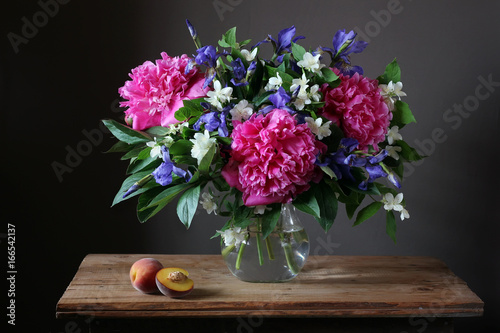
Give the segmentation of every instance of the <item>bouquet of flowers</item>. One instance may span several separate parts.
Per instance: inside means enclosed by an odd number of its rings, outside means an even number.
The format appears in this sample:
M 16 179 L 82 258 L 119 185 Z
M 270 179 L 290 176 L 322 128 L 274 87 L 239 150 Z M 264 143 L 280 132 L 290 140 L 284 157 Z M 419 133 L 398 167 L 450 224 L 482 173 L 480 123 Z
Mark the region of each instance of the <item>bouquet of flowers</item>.
M 355 217 L 355 225 L 362 223 L 384 207 L 387 214 L 387 233 L 395 242 L 396 224 L 395 211 L 402 220 L 410 217 L 400 190 L 404 163 L 420 159 L 419 154 L 403 140 L 399 131 L 415 119 L 407 104 L 400 99 L 407 95 L 402 91 L 401 72 L 395 59 L 376 80 L 364 77 L 362 67 L 351 64 L 351 55 L 362 52 L 368 43 L 356 40 L 354 31 L 339 30 L 333 37 L 333 44 L 308 50 L 296 42 L 304 38 L 296 35 L 295 26 L 281 30 L 276 39 L 270 35 L 250 48 L 250 40 L 237 42 L 235 27 L 226 32 L 216 46 L 202 44 L 194 27 L 187 21 L 189 31 L 197 49 L 193 56 L 184 55 L 172 57 L 165 53 L 155 63 L 148 61 L 133 69 L 130 78 L 119 90 L 125 109 L 125 124 L 112 120 L 104 120 L 105 125 L 119 141 L 108 151 L 125 153 L 122 159 L 129 159 L 128 175 L 114 200 L 113 205 L 138 195 L 137 215 L 141 222 L 148 220 L 177 197 L 177 217 L 188 228 L 200 203 L 207 212 L 227 217 L 227 222 L 215 235 L 222 235 L 227 243 L 238 242 L 239 230 L 246 228 L 255 216 L 261 217 L 264 238 L 273 230 L 278 220 L 282 204 L 291 203 L 299 210 L 312 215 L 327 232 L 336 218 L 339 202 L 344 204 L 349 219 Z M 273 52 L 269 60 L 260 56 L 263 48 Z M 373 201 L 360 208 L 368 195 Z

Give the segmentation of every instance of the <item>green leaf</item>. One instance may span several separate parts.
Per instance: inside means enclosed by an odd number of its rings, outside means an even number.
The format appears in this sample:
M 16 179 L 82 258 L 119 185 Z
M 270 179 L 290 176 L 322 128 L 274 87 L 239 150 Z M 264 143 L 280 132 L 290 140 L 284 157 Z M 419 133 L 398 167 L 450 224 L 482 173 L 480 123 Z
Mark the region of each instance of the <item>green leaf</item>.
M 393 211 L 387 211 L 386 218 L 386 232 L 392 240 L 396 243 L 396 223 Z
M 360 210 L 357 215 L 356 219 L 353 225 L 354 226 L 356 226 L 360 224 L 373 216 L 383 206 L 383 202 L 372 202 L 372 203 Z
M 148 209 L 154 207 L 159 207 L 163 208 L 169 203 L 178 195 L 183 191 L 188 188 L 192 186 L 191 184 L 187 183 L 183 183 L 169 187 L 158 194 L 146 205 L 140 208 L 140 211 Z
M 255 71 L 251 77 L 250 78 L 249 87 L 249 91 L 247 97 L 247 99 L 252 99 L 260 93 L 264 72 L 264 67 L 260 61 L 256 61 L 256 66 Z
M 299 210 L 304 212 L 315 217 L 315 218 L 319 218 L 321 213 L 320 212 L 320 208 L 312 190 L 309 190 L 298 195 L 294 201 L 293 200 L 293 205 Z
M 350 220 L 353 217 L 356 210 L 359 206 L 359 204 L 358 203 L 354 203 L 348 202 L 350 203 L 345 203 L 345 208 L 347 216 Z
M 218 44 L 222 47 L 234 47 L 236 43 L 236 27 L 234 27 L 230 29 L 223 35 L 221 40 L 219 40 Z
M 213 144 L 209 149 L 205 155 L 200 162 L 198 169 L 200 173 L 206 175 L 210 171 L 210 167 L 215 154 L 217 148 L 215 144 Z
M 391 63 L 386 66 L 385 71 L 383 75 L 378 77 L 379 84 L 388 84 L 391 80 L 394 84 L 401 81 L 401 70 L 395 58 Z
M 149 188 L 144 187 L 126 197 L 127 198 L 123 198 L 123 196 L 128 190 L 132 185 L 146 176 L 152 172 L 144 171 L 146 172 L 139 172 L 130 176 L 125 179 L 121 186 L 121 187 L 115 196 L 112 205 L 113 206 L 123 201 L 142 193 L 146 191 Z
M 325 82 L 328 83 L 332 82 L 338 79 L 339 77 L 329 68 L 325 67 L 321 69 L 322 74 Z
M 262 238 L 264 239 L 269 236 L 269 234 L 273 231 L 277 224 L 279 220 L 281 213 L 281 204 L 273 204 L 267 206 L 272 208 L 271 211 L 266 211 L 266 212 L 262 217 Z
M 144 142 L 151 141 L 151 137 L 145 135 L 145 133 L 137 131 L 116 121 L 112 120 L 102 120 L 105 125 L 117 139 L 126 143 L 131 144 L 143 143 Z
M 270 66 L 266 66 L 267 73 L 269 77 L 276 77 L 278 72 L 279 73 L 281 80 L 282 78 L 283 83 L 282 85 L 285 90 L 289 90 L 290 86 L 292 85 L 293 77 L 285 72 L 284 70 L 282 71 L 278 68 L 277 68 Z
M 170 131 L 169 128 L 161 126 L 155 126 L 146 130 L 147 133 L 154 136 L 158 136 L 162 137 L 167 135 L 169 132 Z
M 169 149 L 170 154 L 174 156 L 183 155 L 190 155 L 193 144 L 191 141 L 187 140 L 179 140 L 174 143 L 173 143 Z
M 163 191 L 163 187 L 157 186 L 159 187 L 152 188 L 148 190 L 140 196 L 138 201 L 137 208 L 137 218 L 141 223 L 145 222 L 150 218 L 157 214 L 164 206 L 155 206 L 147 208 L 144 207 L 148 206 L 152 199 L 156 197 L 156 196 Z
M 223 177 L 217 177 L 212 179 L 213 184 L 216 189 L 217 190 L 221 192 L 229 191 L 230 189 L 230 187 Z
M 106 153 L 127 152 L 133 149 L 135 146 L 122 141 L 118 141 L 107 151 L 106 152 Z
M 253 211 L 253 210 L 246 206 L 242 205 L 238 206 L 236 200 L 235 203 L 233 207 L 234 211 L 233 217 L 234 225 L 234 226 L 244 228 L 253 223 L 253 221 L 250 217 Z
M 338 206 L 338 201 L 335 195 L 335 193 L 329 185 L 323 181 L 318 184 L 312 184 L 311 188 L 313 191 L 320 210 L 320 216 L 315 219 L 320 223 L 320 224 L 325 231 L 329 230 L 333 224 L 337 214 Z
M 336 175 L 335 174 L 331 168 L 327 166 L 322 166 L 320 167 L 322 171 L 326 174 L 332 179 L 337 179 Z
M 391 121 L 391 126 L 395 125 L 400 127 L 401 129 L 405 125 L 416 121 L 407 103 L 398 100 L 398 101 L 395 102 L 395 109 L 393 112 L 393 118 Z
M 146 159 L 146 158 L 150 157 L 150 153 L 152 149 L 152 147 L 147 147 L 143 149 L 142 149 L 138 155 L 137 154 L 137 159 L 140 160 Z
M 144 148 L 143 144 L 138 146 L 135 146 L 133 149 L 129 150 L 126 154 L 121 157 L 121 160 L 125 160 L 137 157 Z
M 201 185 L 187 189 L 180 197 L 177 206 L 177 214 L 182 223 L 188 228 L 190 227 L 193 218 L 198 207 L 201 188 Z
M 132 161 L 131 162 L 127 169 L 127 174 L 133 174 L 138 172 L 141 171 L 149 169 L 154 169 L 159 166 L 162 162 L 162 160 L 157 158 L 151 158 L 149 155 L 147 158 L 140 160 L 141 159 L 136 159 Z
M 296 61 L 300 61 L 302 60 L 304 55 L 306 52 L 306 51 L 301 45 L 294 43 L 292 43 L 292 53 Z
M 266 101 L 267 101 L 270 95 L 274 94 L 274 91 L 270 91 L 266 92 L 256 96 L 252 101 L 255 107 L 257 107 L 264 103 Z
M 396 145 L 402 148 L 401 152 L 399 152 L 399 155 L 408 161 L 417 161 L 423 159 L 423 158 L 415 149 L 408 145 L 405 141 L 401 140 L 397 140 L 399 141 L 396 141 Z
M 197 98 L 199 99 L 187 100 L 189 99 L 183 100 L 183 107 L 179 108 L 175 113 L 175 118 L 179 121 L 183 121 L 192 117 L 200 116 L 203 112 L 203 107 L 199 103 L 205 100 L 202 98 Z

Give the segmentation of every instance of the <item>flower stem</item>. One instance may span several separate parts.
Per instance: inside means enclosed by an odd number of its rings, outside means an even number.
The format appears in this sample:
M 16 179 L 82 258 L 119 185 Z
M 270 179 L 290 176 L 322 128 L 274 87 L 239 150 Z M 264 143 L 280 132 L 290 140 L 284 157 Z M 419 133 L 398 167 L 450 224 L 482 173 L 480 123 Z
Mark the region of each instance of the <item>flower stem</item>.
M 241 242 L 236 261 L 235 267 L 238 271 L 240 269 L 241 261 L 244 250 L 246 246 L 246 242 L 247 242 L 249 237 L 249 233 L 247 233 L 247 234 L 244 241 L 242 242 Z
M 256 235 L 257 249 L 259 261 L 260 266 L 262 266 L 264 262 L 263 261 L 263 256 L 261 242 L 261 235 L 259 231 L 257 231 Z
M 268 256 L 270 260 L 274 260 L 275 258 L 275 257 L 271 241 L 270 237 L 271 237 L 270 235 L 265 239 L 267 251 L 268 252 Z
M 299 270 L 299 269 L 294 259 L 293 250 L 291 245 L 288 239 L 285 239 L 285 237 L 284 233 L 280 233 L 280 237 L 282 245 L 290 272 L 293 274 L 298 274 Z
M 235 247 L 234 243 L 233 245 L 232 245 L 225 247 L 223 251 L 222 250 L 222 255 L 224 258 L 231 252 L 232 252 Z

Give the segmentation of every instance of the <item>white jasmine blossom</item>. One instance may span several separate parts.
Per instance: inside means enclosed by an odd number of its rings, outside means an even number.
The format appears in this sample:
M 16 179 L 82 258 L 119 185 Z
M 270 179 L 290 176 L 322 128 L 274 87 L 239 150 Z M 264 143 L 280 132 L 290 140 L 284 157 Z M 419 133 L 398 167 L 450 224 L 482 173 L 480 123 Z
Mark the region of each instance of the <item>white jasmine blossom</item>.
M 240 51 L 241 53 L 245 58 L 245 60 L 249 62 L 254 60 L 257 54 L 258 50 L 258 48 L 253 48 L 255 49 L 251 52 L 245 49 L 241 49 Z
M 254 207 L 254 214 L 257 215 L 263 215 L 267 209 L 269 211 L 273 209 L 264 205 L 258 205 Z
M 316 84 L 310 88 L 309 93 L 309 97 L 316 102 L 319 102 L 321 99 L 321 95 L 319 92 L 319 86 L 320 85 Z
M 168 127 L 167 131 L 167 135 L 174 134 L 181 132 L 183 127 L 189 127 L 189 123 L 187 122 L 182 122 L 180 123 L 170 124 Z
M 403 208 L 401 211 L 400 218 L 403 222 L 404 219 L 409 219 L 410 217 L 409 212 L 405 209 Z
M 157 158 L 161 158 L 162 156 L 161 146 L 166 146 L 168 149 L 173 144 L 174 140 L 174 139 L 169 136 L 167 136 L 158 141 L 157 142 L 157 137 L 154 137 L 154 141 L 150 141 L 146 143 L 147 146 L 152 148 L 150 152 L 150 157 L 154 159 Z
M 150 157 L 154 159 L 157 158 L 162 157 L 161 146 L 157 141 L 157 139 L 158 138 L 154 137 L 154 141 L 150 141 L 146 143 L 147 146 L 152 148 L 150 152 Z
M 399 160 L 399 155 L 398 153 L 402 151 L 402 148 L 398 146 L 393 146 L 387 145 L 385 148 L 385 149 L 388 153 L 388 155 L 396 160 Z
M 280 88 L 283 83 L 283 81 L 279 74 L 279 72 L 277 72 L 276 75 L 276 77 L 271 77 L 268 82 L 265 88 L 266 91 L 277 90 Z
M 242 121 L 249 119 L 250 117 L 253 113 L 253 108 L 252 104 L 249 104 L 248 101 L 243 99 L 237 104 L 236 104 L 234 108 L 230 110 L 230 114 L 231 114 L 233 120 Z
M 220 233 L 220 234 L 224 241 L 225 245 L 225 246 L 229 246 L 233 245 L 238 248 L 240 244 L 244 241 L 247 234 L 247 230 L 243 230 L 239 227 L 235 227 L 233 228 L 229 228 L 223 231 L 219 230 L 216 231 Z
M 200 203 L 205 210 L 206 210 L 208 214 L 211 214 L 213 211 L 215 215 L 217 215 L 216 208 L 217 210 L 217 205 L 215 201 L 213 200 L 214 198 L 210 193 L 206 192 L 205 191 L 202 195 L 202 200 L 200 200 Z
M 327 137 L 332 134 L 331 133 L 330 127 L 331 121 L 329 121 L 322 125 L 323 119 L 318 117 L 315 121 L 312 117 L 305 117 L 305 120 L 308 126 L 313 134 L 317 135 L 318 139 L 321 140 L 325 137 Z
M 403 193 L 400 193 L 395 196 L 397 197 L 394 197 L 392 193 L 386 193 L 383 198 L 381 202 L 384 203 L 384 209 L 388 211 L 394 210 L 395 211 L 401 211 L 405 208 L 401 205 L 401 203 L 403 199 Z
M 306 93 L 306 89 L 310 86 L 308 84 L 309 80 L 306 77 L 305 73 L 303 73 L 301 78 L 299 79 L 293 79 L 292 82 L 290 89 L 291 92 L 295 92 L 300 86 L 300 89 L 298 95 Z
M 215 138 L 210 138 L 210 135 L 207 129 L 203 133 L 198 133 L 194 134 L 194 139 L 190 139 L 194 144 L 191 150 L 191 156 L 197 159 L 199 165 L 201 161 L 211 147 L 215 144 L 216 140 Z
M 398 133 L 399 129 L 399 127 L 397 126 L 392 126 L 394 127 L 390 128 L 387 134 L 387 138 L 389 145 L 392 145 L 395 141 L 402 140 L 402 135 Z
M 297 65 L 315 73 L 319 73 L 321 70 L 321 68 L 325 67 L 325 65 L 320 63 L 320 58 L 321 54 L 318 54 L 314 56 L 309 52 L 306 52 L 303 57 L 303 59 L 298 62 Z
M 232 92 L 233 92 L 233 88 L 229 87 L 222 88 L 220 81 L 216 80 L 214 80 L 214 90 L 212 91 L 207 92 L 207 94 L 208 98 L 205 98 L 205 101 L 216 107 L 221 112 L 223 108 L 222 104 L 230 101 Z
M 394 110 L 394 101 L 396 100 L 400 100 L 402 96 L 408 96 L 402 90 L 403 85 L 402 82 L 393 83 L 393 81 L 390 81 L 389 84 L 385 85 L 386 84 L 380 84 L 379 87 L 381 90 L 380 94 L 384 99 L 388 105 L 391 111 Z

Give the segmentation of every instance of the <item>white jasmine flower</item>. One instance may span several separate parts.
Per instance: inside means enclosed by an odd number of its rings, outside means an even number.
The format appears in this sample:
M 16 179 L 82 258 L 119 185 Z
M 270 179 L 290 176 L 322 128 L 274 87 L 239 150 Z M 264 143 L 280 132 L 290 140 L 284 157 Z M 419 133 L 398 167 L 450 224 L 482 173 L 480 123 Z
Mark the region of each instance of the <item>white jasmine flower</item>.
M 154 141 L 150 141 L 146 143 L 147 146 L 152 148 L 150 152 L 150 157 L 154 159 L 157 158 L 162 157 L 161 146 L 162 145 L 157 142 L 157 138 L 155 137 L 154 136 Z
M 394 127 L 390 128 L 387 134 L 387 138 L 389 145 L 392 145 L 395 141 L 400 140 L 402 140 L 402 138 L 401 134 L 398 133 L 399 129 L 399 127 L 397 126 L 392 126 Z
M 150 141 L 146 143 L 147 146 L 152 148 L 150 152 L 150 157 L 154 159 L 157 158 L 161 158 L 162 156 L 161 146 L 166 146 L 168 149 L 173 144 L 174 140 L 174 139 L 169 136 L 167 136 L 158 141 L 157 142 L 157 137 L 154 137 L 154 141 Z
M 320 85 L 316 84 L 315 85 L 311 87 L 309 93 L 309 97 L 315 101 L 318 102 L 321 100 L 321 95 L 319 92 L 319 86 Z
M 254 48 L 254 50 L 250 53 L 251 52 L 245 49 L 242 49 L 240 50 L 241 54 L 245 57 L 246 61 L 250 62 L 254 60 L 258 51 L 258 48 Z
M 394 210 L 395 211 L 401 211 L 404 209 L 401 203 L 403 199 L 403 193 L 400 193 L 395 196 L 397 197 L 394 197 L 392 193 L 386 193 L 383 198 L 381 202 L 384 203 L 384 209 L 388 211 Z
M 216 107 L 221 112 L 223 108 L 222 104 L 230 101 L 232 92 L 233 92 L 233 88 L 229 87 L 222 88 L 221 85 L 220 81 L 216 80 L 214 80 L 214 90 L 212 91 L 207 92 L 207 94 L 208 98 L 205 98 L 205 101 Z
M 283 81 L 279 74 L 279 72 L 277 72 L 276 75 L 276 77 L 271 77 L 268 82 L 265 88 L 266 91 L 277 90 L 280 88 L 283 83 Z
M 385 148 L 385 149 L 388 153 L 388 155 L 396 160 L 399 160 L 399 155 L 398 153 L 402 151 L 402 148 L 398 146 L 393 146 L 387 145 Z
M 189 127 L 189 123 L 187 122 L 182 122 L 180 123 L 170 124 L 167 131 L 167 135 L 172 134 L 176 134 L 180 132 L 181 132 L 183 127 Z
M 191 156 L 197 159 L 199 165 L 201 161 L 211 147 L 215 144 L 216 140 L 215 138 L 210 138 L 210 135 L 207 129 L 203 133 L 198 133 L 194 134 L 194 139 L 190 139 L 194 144 L 191 150 Z
M 247 120 L 253 113 L 253 108 L 252 104 L 249 104 L 248 101 L 243 99 L 237 104 L 236 104 L 234 108 L 230 110 L 230 114 L 231 114 L 233 120 L 242 121 Z
M 312 117 L 306 117 L 305 120 L 308 126 L 313 134 L 317 135 L 318 139 L 321 140 L 325 137 L 327 137 L 332 134 L 331 133 L 330 127 L 331 121 L 329 121 L 322 125 L 323 119 L 318 117 L 315 121 Z
M 380 94 L 385 100 L 389 107 L 391 111 L 394 110 L 394 101 L 396 100 L 400 100 L 402 96 L 408 96 L 402 90 L 403 85 L 402 82 L 393 83 L 393 81 L 390 81 L 389 84 L 385 85 L 386 84 L 380 84 L 379 87 L 381 90 Z
M 403 222 L 404 219 L 409 219 L 410 217 L 409 212 L 405 209 L 403 208 L 401 211 L 400 218 Z
M 298 62 L 297 65 L 315 73 L 319 73 L 321 70 L 321 68 L 325 67 L 325 65 L 320 63 L 320 54 L 313 56 L 310 52 L 306 52 L 303 57 L 303 59 Z
M 235 227 L 233 228 L 229 228 L 224 231 L 217 230 L 221 235 L 224 241 L 225 245 L 225 246 L 229 246 L 233 245 L 238 248 L 240 244 L 244 241 L 247 234 L 247 230 L 243 230 L 239 227 Z
M 273 209 L 264 205 L 256 205 L 254 209 L 254 214 L 257 215 L 263 215 L 267 209 L 269 211 Z
M 206 192 L 205 191 L 202 195 L 202 200 L 200 200 L 200 203 L 202 206 L 207 212 L 209 214 L 213 212 L 214 212 L 215 215 L 217 215 L 216 210 L 217 209 L 217 205 L 215 201 L 213 200 L 214 198 L 210 193 Z
M 309 87 L 308 83 L 309 81 L 306 77 L 305 73 L 303 73 L 301 78 L 299 79 L 293 79 L 292 82 L 290 89 L 291 92 L 295 92 L 296 89 L 300 87 L 299 94 L 297 95 L 303 94 L 305 93 L 307 88 Z
M 307 94 L 303 95 L 299 95 L 294 101 L 293 104 L 294 104 L 296 109 L 300 111 L 301 109 L 302 111 L 306 104 L 311 104 L 311 100 L 308 98 Z

